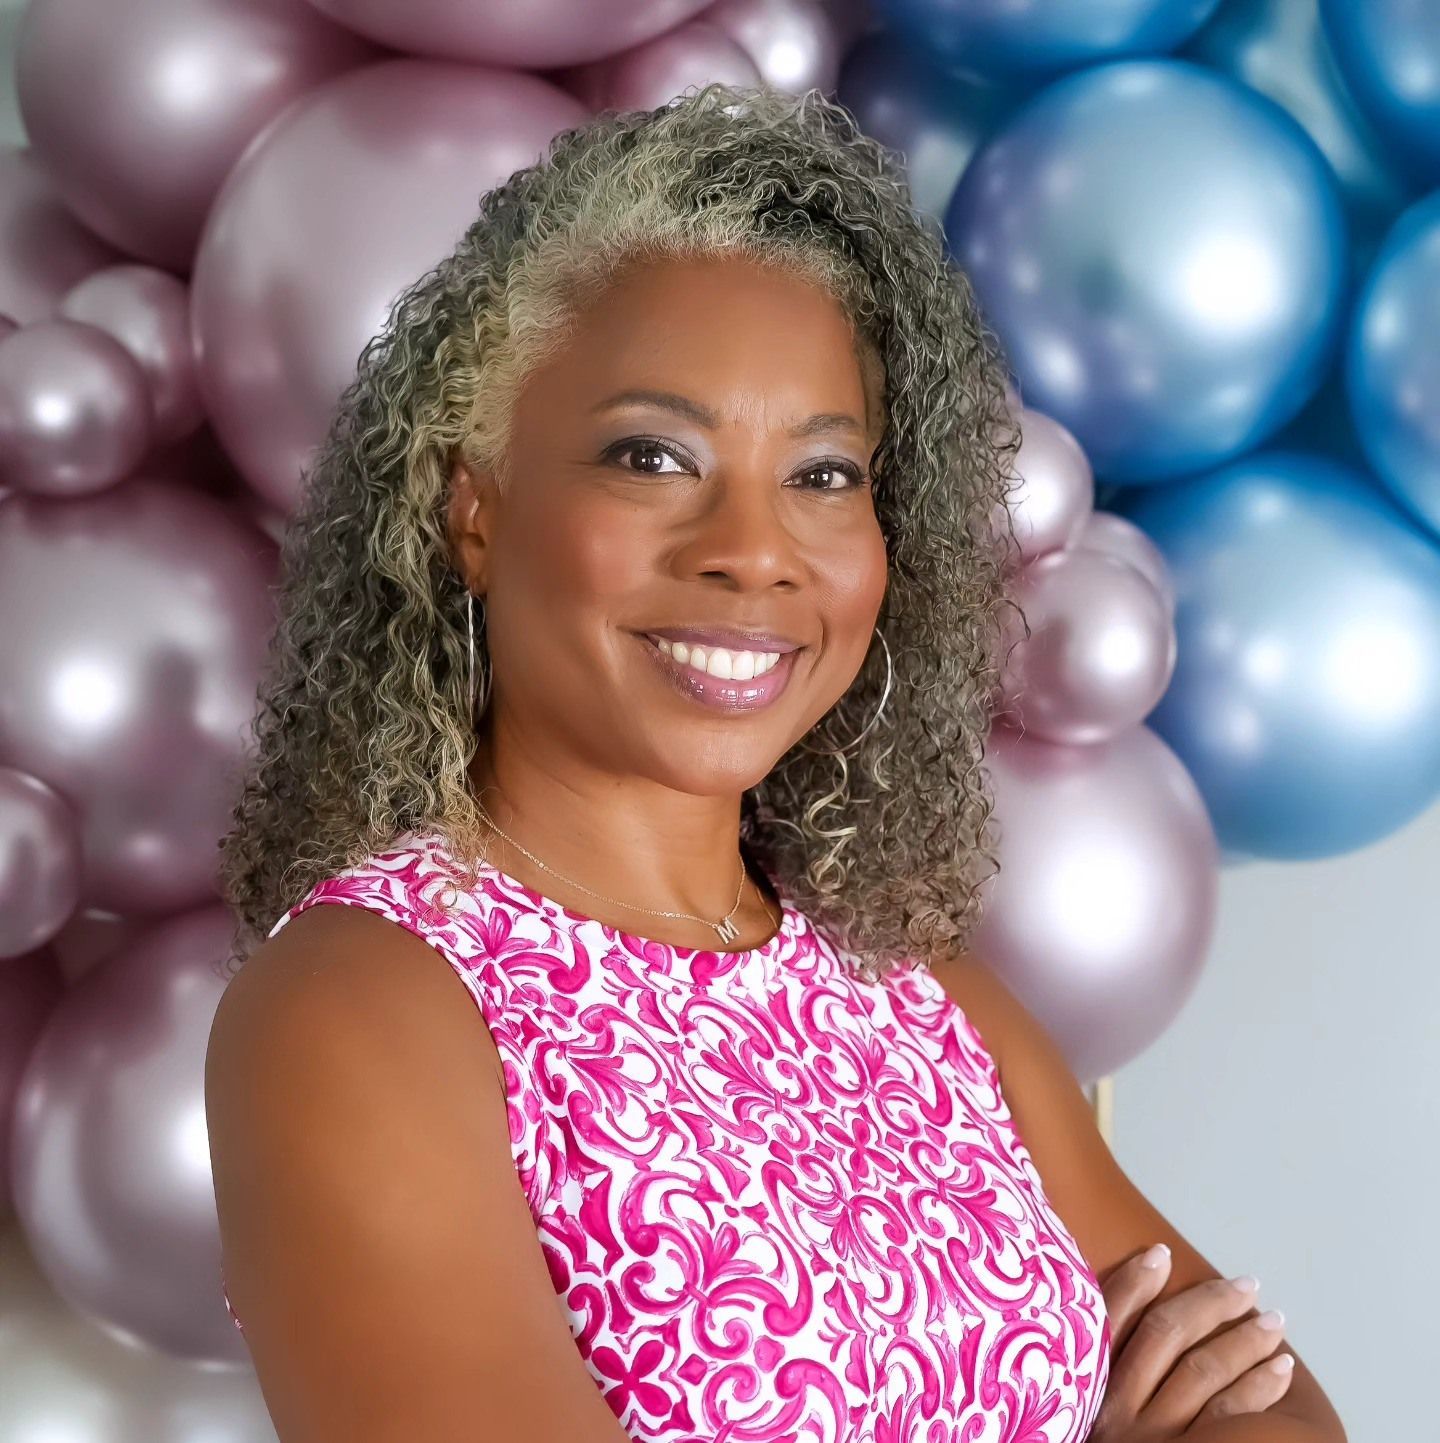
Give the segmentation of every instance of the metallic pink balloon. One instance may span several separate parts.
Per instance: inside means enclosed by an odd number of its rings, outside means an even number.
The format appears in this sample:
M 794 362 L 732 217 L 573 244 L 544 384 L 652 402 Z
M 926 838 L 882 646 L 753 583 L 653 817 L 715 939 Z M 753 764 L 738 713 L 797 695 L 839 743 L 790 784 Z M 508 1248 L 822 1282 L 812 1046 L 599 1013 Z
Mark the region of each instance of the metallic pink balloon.
M 375 48 L 294 0 L 33 0 L 21 23 L 17 53 L 18 99 L 30 142 L 74 214 L 129 255 L 185 274 L 209 208 L 227 173 L 250 141 L 293 99 L 343 70 L 377 57 Z
M 189 317 L 189 297 L 186 285 L 168 272 L 137 264 L 124 264 L 96 271 L 65 294 L 58 307 L 61 316 L 95 326 L 107 332 L 130 352 L 146 375 L 153 405 L 156 444 L 168 445 L 193 433 L 204 420 L 195 368 Z
M 757 67 L 740 45 L 706 19 L 689 22 L 618 55 L 558 74 L 554 79 L 592 109 L 652 109 L 666 104 L 690 87 L 718 81 L 744 86 L 756 85 L 760 78 Z
M 46 946 L 0 963 L 0 1226 L 7 1221 L 11 1210 L 10 1147 L 20 1078 L 44 1026 L 65 992 L 65 983 L 52 951 Z M 0 1364 L 0 1377 L 9 1376 Z
M 797 94 L 814 87 L 829 95 L 836 89 L 843 52 L 840 20 L 822 0 L 717 0 L 704 11 L 703 20 L 720 28 L 746 52 L 767 84 Z
M 166 913 L 217 896 L 218 839 L 227 829 L 251 735 L 257 681 L 275 619 L 271 588 L 276 570 L 275 545 L 225 502 L 141 474 L 94 496 L 61 501 L 17 493 L 0 502 L 0 615 L 20 621 L 0 627 L 0 757 L 65 793 L 80 814 L 84 841 L 83 902 L 126 913 Z
M 504 0 L 310 0 L 317 9 L 354 30 L 396 50 L 440 59 L 487 63 L 532 70 L 583 63 L 631 48 L 697 15 L 710 0 Z
M 1214 933 L 1218 899 L 1218 845 L 1203 798 L 1182 763 L 1157 735 L 1143 725 L 1102 744 L 1074 748 L 1020 736 L 1004 726 L 993 729 L 986 757 L 995 793 L 1001 872 L 985 883 L 985 914 L 970 944 L 1049 1031 L 1082 1084 L 1115 1071 L 1150 1046 L 1175 1019 L 1197 982 Z
M 353 72 L 313 92 L 278 121 L 238 163 L 214 206 L 197 254 L 192 289 L 192 318 L 206 412 L 229 456 L 254 488 L 275 507 L 289 513 L 298 497 L 301 471 L 328 430 L 339 396 L 353 377 L 361 349 L 382 327 L 396 297 L 452 250 L 477 216 L 480 195 L 541 156 L 558 131 L 584 123 L 589 114 L 573 97 L 536 76 L 482 67 L 401 58 Z
M 0 959 L 19 957 L 52 940 L 76 910 L 81 890 L 82 845 L 76 813 L 65 797 L 32 775 L 7 766 L 0 766 Z
M 133 471 L 152 445 L 154 421 L 150 388 L 140 365 L 123 345 L 100 328 L 64 318 L 31 323 L 0 342 L 0 471 L 12 485 L 32 493 L 66 498 L 92 494 L 115 484 Z
M 63 202 L 57 188 L 30 150 L 0 145 L 0 311 L 21 324 L 49 317 L 65 292 L 91 272 L 120 260 L 124 257 L 79 222 Z
M 191 910 L 159 923 L 69 989 L 48 1022 L 21 1077 L 12 1146 L 14 1204 L 38 1264 L 57 1292 L 78 1311 L 170 1354 L 194 1360 L 242 1360 L 246 1348 L 223 1305 L 219 1235 L 204 1110 L 204 1069 L 209 1033 L 226 981 L 219 965 L 230 943 L 234 916 L 222 906 Z
M 1013 465 L 1019 485 L 1012 491 L 1008 502 L 1020 551 L 1018 565 L 1057 549 L 1072 545 L 1094 506 L 1094 481 L 1092 468 L 1081 446 L 1069 430 L 1044 413 L 1021 406 L 1016 413 L 1022 440 Z
M 1134 727 L 1154 709 L 1171 681 L 1179 652 L 1170 607 L 1144 576 L 1124 561 L 1103 552 L 1074 549 L 1049 552 L 1021 570 L 1012 595 L 1031 631 L 1027 640 L 1013 612 L 1006 613 L 1007 641 L 1012 641 L 999 692 L 1002 720 L 1044 740 L 1080 745 L 1103 741 Z
M 1095 511 L 1088 516 L 1074 543 L 1075 548 L 1103 552 L 1125 562 L 1144 575 L 1164 601 L 1172 617 L 1175 609 L 1174 584 L 1162 552 L 1148 534 L 1128 519 L 1113 512 Z

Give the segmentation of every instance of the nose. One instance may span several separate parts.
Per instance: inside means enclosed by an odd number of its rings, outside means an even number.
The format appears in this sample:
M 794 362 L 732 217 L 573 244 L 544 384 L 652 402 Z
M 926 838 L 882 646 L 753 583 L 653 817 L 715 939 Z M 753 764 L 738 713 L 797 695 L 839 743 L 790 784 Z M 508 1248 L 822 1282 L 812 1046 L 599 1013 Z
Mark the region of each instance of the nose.
M 773 477 L 735 471 L 715 475 L 704 508 L 694 519 L 692 533 L 674 555 L 675 564 L 689 575 L 724 579 L 739 589 L 760 589 L 778 584 L 797 584 L 803 572 L 796 540 L 787 523 L 784 493 Z

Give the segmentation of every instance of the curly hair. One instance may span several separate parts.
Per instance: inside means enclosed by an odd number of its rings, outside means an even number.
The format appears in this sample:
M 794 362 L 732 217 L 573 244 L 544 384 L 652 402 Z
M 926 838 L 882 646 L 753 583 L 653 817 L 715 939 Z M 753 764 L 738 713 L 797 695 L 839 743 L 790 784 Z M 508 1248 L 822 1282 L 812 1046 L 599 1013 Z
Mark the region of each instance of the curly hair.
M 281 541 L 278 605 L 240 797 L 221 845 L 223 896 L 239 917 L 231 961 L 236 963 L 309 888 L 415 828 L 443 835 L 469 886 L 488 839 L 466 773 L 478 741 L 468 702 L 466 585 L 453 564 L 446 522 L 452 461 L 458 455 L 508 484 L 506 443 L 513 405 L 527 373 L 561 345 L 585 303 L 625 266 L 652 258 L 739 255 L 795 270 L 832 294 L 883 375 L 884 429 L 872 462 L 873 498 L 886 549 L 889 581 L 879 620 L 894 665 L 891 697 L 856 751 L 837 751 L 874 719 L 887 671 L 875 644 L 846 694 L 741 799 L 741 844 L 874 981 L 905 960 L 928 962 L 960 948 L 979 919 L 982 882 L 998 868 L 984 755 L 1006 629 L 1000 617 L 1016 544 L 1009 503 L 1020 433 L 1006 397 L 1008 374 L 997 339 L 984 326 L 967 277 L 950 263 L 938 225 L 915 210 L 900 161 L 823 94 L 710 83 L 652 111 L 606 111 L 554 138 L 543 158 L 487 193 L 457 249 L 404 292 L 360 357 Z

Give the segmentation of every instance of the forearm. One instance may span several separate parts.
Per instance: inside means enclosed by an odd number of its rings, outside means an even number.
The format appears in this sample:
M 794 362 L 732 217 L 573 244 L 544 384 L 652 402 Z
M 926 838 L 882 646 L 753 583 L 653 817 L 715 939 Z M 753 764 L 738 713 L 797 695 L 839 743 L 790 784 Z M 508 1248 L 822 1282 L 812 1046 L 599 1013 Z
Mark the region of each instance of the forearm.
M 1343 1429 L 1277 1412 L 1272 1409 L 1256 1413 L 1237 1415 L 1194 1425 L 1185 1431 L 1186 1443 L 1349 1443 Z

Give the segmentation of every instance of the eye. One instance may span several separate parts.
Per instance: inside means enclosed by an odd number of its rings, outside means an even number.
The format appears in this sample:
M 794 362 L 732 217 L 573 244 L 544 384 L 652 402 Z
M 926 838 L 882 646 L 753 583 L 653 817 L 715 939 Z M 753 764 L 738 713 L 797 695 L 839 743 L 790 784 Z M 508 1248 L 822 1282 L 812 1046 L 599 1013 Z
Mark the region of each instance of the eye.
M 667 444 L 654 437 L 632 437 L 616 442 L 603 453 L 602 459 L 615 460 L 628 453 L 640 453 L 652 458 L 668 456 L 682 463 L 682 472 L 687 458 Z M 649 466 L 636 467 L 626 466 L 630 470 L 649 475 L 671 474 Z
M 852 462 L 839 458 L 829 458 L 818 463 L 802 474 L 807 477 L 818 475 L 832 477 L 838 473 L 848 479 L 842 484 L 801 485 L 800 489 L 810 489 L 824 491 L 845 491 L 864 485 L 865 479 L 860 468 Z

